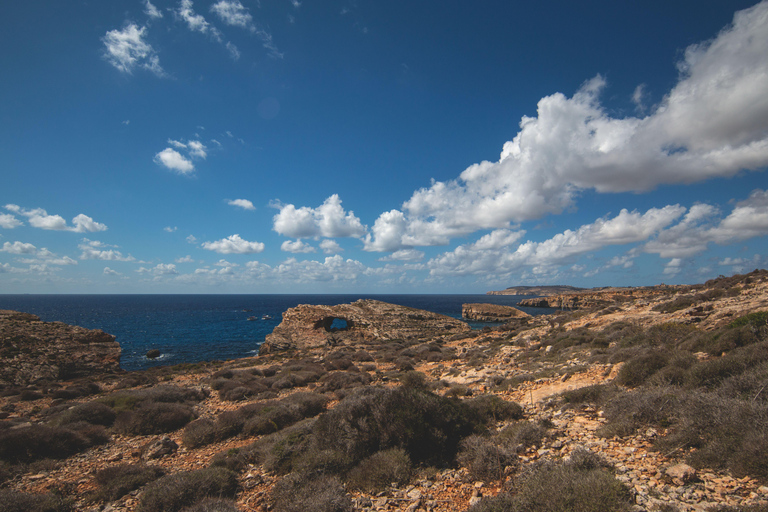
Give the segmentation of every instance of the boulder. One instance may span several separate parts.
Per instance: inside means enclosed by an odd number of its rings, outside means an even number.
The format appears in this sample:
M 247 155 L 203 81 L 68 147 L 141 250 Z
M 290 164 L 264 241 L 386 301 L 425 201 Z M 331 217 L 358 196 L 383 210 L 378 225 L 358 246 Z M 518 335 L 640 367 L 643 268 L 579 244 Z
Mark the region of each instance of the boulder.
M 483 303 L 468 303 L 462 305 L 462 317 L 470 320 L 492 322 L 505 322 L 513 319 L 530 318 L 530 315 L 514 307 L 510 306 L 499 305 Z
M 299 350 L 334 346 L 342 344 L 353 344 L 376 340 L 407 339 L 419 339 L 433 337 L 440 334 L 454 334 L 471 330 L 467 324 L 457 319 L 427 311 L 397 305 L 379 301 L 365 299 L 353 303 L 332 306 L 314 305 L 300 305 L 290 309 L 283 313 L 281 322 L 266 339 L 259 352 L 263 354 L 295 349 Z
M 120 363 L 121 348 L 113 336 L 100 330 L 91 330 L 58 322 L 43 322 L 35 315 L 0 309 L 0 360 L 4 361 L 0 368 L 0 385 L 24 386 L 42 380 L 54 381 L 70 379 L 100 374 L 121 372 Z

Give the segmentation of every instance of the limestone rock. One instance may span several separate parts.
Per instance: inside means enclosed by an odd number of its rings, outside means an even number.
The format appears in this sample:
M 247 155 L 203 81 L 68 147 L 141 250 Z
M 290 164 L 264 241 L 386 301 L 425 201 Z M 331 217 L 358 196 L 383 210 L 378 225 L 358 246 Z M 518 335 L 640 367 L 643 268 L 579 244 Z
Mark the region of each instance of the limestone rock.
M 673 479 L 676 483 L 679 482 L 683 484 L 692 481 L 696 476 L 696 470 L 692 467 L 686 464 L 680 463 L 682 464 L 677 464 L 666 469 L 665 474 L 669 477 Z
M 149 460 L 161 458 L 167 455 L 174 453 L 178 450 L 178 444 L 172 440 L 167 436 L 162 436 L 144 445 L 141 449 L 142 459 Z
M 114 336 L 99 330 L 91 330 L 58 322 L 43 322 L 35 315 L 0 309 L 0 360 L 4 361 L 0 369 L 0 384 L 22 386 L 41 380 L 63 380 L 99 374 L 120 372 L 120 361 L 121 349 Z
M 471 320 L 493 322 L 499 322 L 508 321 L 514 319 L 530 318 L 530 315 L 514 307 L 510 306 L 482 303 L 468 303 L 462 305 L 462 317 Z
M 307 349 L 346 344 L 352 344 L 374 340 L 413 339 L 432 337 L 441 334 L 453 334 L 470 330 L 469 326 L 460 320 L 430 312 L 374 300 L 365 299 L 353 303 L 332 306 L 314 305 L 300 305 L 283 312 L 282 322 L 269 334 L 260 349 L 262 354 L 291 349 Z

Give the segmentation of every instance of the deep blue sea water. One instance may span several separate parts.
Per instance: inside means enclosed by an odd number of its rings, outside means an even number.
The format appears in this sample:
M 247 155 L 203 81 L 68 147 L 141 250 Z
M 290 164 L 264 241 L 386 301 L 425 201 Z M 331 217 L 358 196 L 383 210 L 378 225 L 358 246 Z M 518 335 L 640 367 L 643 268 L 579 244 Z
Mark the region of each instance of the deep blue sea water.
M 100 329 L 115 336 L 122 349 L 121 366 L 127 370 L 140 370 L 153 366 L 216 360 L 225 360 L 255 355 L 265 338 L 280 322 L 283 311 L 300 304 L 314 304 L 331 305 L 347 303 L 363 298 L 375 299 L 434 312 L 461 319 L 461 305 L 472 301 L 515 306 L 522 297 L 516 296 L 472 295 L 0 295 L 0 309 L 9 309 L 35 314 L 45 321 L 58 321 L 93 329 Z M 146 358 L 147 350 L 157 348 L 163 355 L 154 361 Z M 519 308 L 533 315 L 549 313 L 553 310 L 537 308 Z M 474 329 L 488 324 L 472 323 Z M 268 314 L 272 319 L 261 319 Z M 257 317 L 249 322 L 248 317 Z

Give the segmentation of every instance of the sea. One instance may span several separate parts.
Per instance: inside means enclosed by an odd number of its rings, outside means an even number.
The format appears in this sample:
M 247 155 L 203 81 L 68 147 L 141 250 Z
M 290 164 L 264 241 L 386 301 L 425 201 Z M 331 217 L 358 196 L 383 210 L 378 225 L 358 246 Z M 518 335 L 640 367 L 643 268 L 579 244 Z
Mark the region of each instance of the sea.
M 91 329 L 100 329 L 115 336 L 122 349 L 121 367 L 127 371 L 141 370 L 156 366 L 219 360 L 228 360 L 256 355 L 266 336 L 280 323 L 283 311 L 301 304 L 332 305 L 347 303 L 360 299 L 373 299 L 434 312 L 460 319 L 462 304 L 477 302 L 516 306 L 524 296 L 467 294 L 447 295 L 268 295 L 261 294 L 243 295 L 24 295 L 0 295 L 0 309 L 9 309 L 35 314 L 45 321 L 58 321 Z M 532 315 L 553 313 L 553 309 L 519 307 L 524 311 Z M 146 355 L 150 349 L 160 349 L 161 357 L 149 360 Z M 491 324 L 479 322 L 469 322 L 474 330 Z

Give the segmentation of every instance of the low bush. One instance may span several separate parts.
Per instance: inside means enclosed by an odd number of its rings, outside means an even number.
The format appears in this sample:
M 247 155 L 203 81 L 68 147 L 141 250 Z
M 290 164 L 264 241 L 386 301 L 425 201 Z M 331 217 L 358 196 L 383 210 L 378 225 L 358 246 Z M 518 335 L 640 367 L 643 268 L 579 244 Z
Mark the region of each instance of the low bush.
M 523 407 L 514 402 L 504 400 L 495 395 L 489 394 L 483 394 L 464 401 L 467 406 L 485 422 L 495 422 L 513 419 L 517 420 L 522 418 L 524 413 Z
M 0 430 L 0 459 L 13 464 L 18 463 L 27 463 L 42 459 L 63 459 L 82 451 L 103 441 L 106 435 L 103 429 L 99 431 L 105 435 L 99 436 L 95 431 L 81 431 L 71 428 L 50 427 L 41 425 L 33 425 L 23 428 Z
M 0 491 L 0 509 L 4 512 L 69 512 L 72 508 L 72 500 L 52 493 L 44 494 L 31 494 L 10 490 Z
M 182 442 L 184 446 L 191 449 L 210 444 L 219 440 L 219 431 L 216 422 L 208 418 L 200 418 L 187 424 L 182 435 Z
M 503 493 L 493 499 L 484 499 L 468 510 L 472 512 L 622 512 L 632 510 L 632 503 L 629 489 L 598 463 L 585 459 L 555 462 L 546 460 L 534 465 L 516 481 L 513 495 Z
M 367 373 L 361 372 L 346 372 L 338 371 L 329 373 L 320 379 L 320 386 L 317 391 L 321 393 L 333 392 L 341 390 L 354 388 L 370 384 L 371 379 Z
M 97 472 L 95 476 L 95 480 L 99 487 L 95 497 L 101 501 L 114 501 L 131 492 L 159 478 L 164 475 L 164 471 L 161 467 L 148 466 L 141 464 L 123 464 L 106 468 Z
M 517 456 L 514 451 L 490 439 L 477 435 L 472 435 L 462 440 L 457 456 L 457 462 L 468 469 L 470 474 L 474 480 L 481 480 L 487 482 L 495 480 L 502 481 L 505 467 L 513 465 L 517 460 Z
M 234 501 L 230 500 L 212 498 L 208 498 L 190 507 L 183 509 L 183 512 L 240 512 Z
M 609 422 L 598 430 L 598 434 L 607 437 L 633 435 L 639 428 L 647 426 L 669 427 L 675 419 L 680 405 L 680 392 L 674 388 L 651 388 L 619 393 L 606 403 L 604 407 L 605 417 Z
M 139 512 L 177 512 L 202 500 L 209 497 L 222 498 L 233 498 L 238 490 L 237 474 L 224 468 L 213 467 L 192 471 L 182 472 L 164 476 L 147 485 L 141 496 L 137 510 Z
M 500 442 L 516 451 L 524 451 L 531 447 L 539 444 L 547 435 L 547 428 L 538 422 L 526 421 L 519 421 L 508 426 L 499 432 L 497 436 Z
M 478 418 L 471 407 L 459 400 L 442 397 L 426 390 L 401 386 L 393 389 L 367 387 L 341 401 L 337 406 L 319 417 L 314 430 L 316 441 L 321 449 L 332 449 L 346 454 L 354 461 L 360 461 L 378 451 L 393 448 L 403 448 L 414 463 L 441 467 L 452 463 L 458 450 L 459 441 L 484 426 L 485 418 Z
M 326 476 L 313 477 L 301 474 L 292 474 L 282 478 L 275 486 L 271 495 L 273 511 L 278 512 L 305 512 L 310 510 L 314 512 L 349 512 L 353 511 L 351 498 L 345 491 L 341 483 L 336 477 Z
M 364 490 L 371 493 L 379 492 L 394 483 L 402 485 L 408 482 L 411 476 L 411 460 L 403 449 L 397 448 L 378 452 L 363 460 L 349 472 L 348 479 L 352 488 Z
M 62 426 L 79 422 L 84 422 L 96 425 L 111 426 L 116 418 L 116 413 L 112 408 L 102 403 L 93 401 L 95 402 L 88 402 L 76 405 L 51 419 L 51 423 Z
M 188 405 L 180 403 L 150 402 L 141 405 L 130 411 L 124 411 L 117 416 L 113 426 L 114 430 L 120 433 L 134 435 L 146 435 L 167 433 L 181 428 L 194 419 L 193 409 Z

